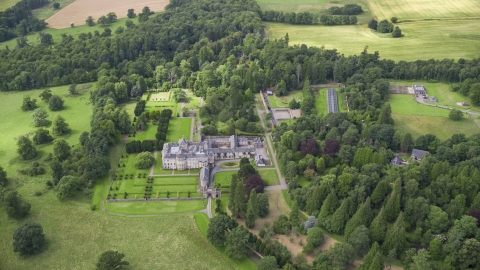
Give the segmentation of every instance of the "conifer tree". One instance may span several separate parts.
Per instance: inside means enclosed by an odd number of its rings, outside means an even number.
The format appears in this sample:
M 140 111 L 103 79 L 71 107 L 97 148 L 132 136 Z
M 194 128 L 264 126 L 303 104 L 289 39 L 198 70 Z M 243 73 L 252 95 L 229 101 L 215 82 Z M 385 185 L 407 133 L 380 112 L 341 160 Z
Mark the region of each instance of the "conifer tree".
M 381 243 L 384 241 L 386 233 L 387 227 L 387 223 L 385 215 L 385 211 L 383 207 L 382 207 L 380 211 L 377 215 L 372 222 L 370 226 L 370 237 L 373 242 L 376 242 Z
M 327 186 L 323 184 L 319 185 L 321 186 L 315 188 L 311 194 L 307 197 L 306 206 L 306 210 L 309 215 L 319 210 L 323 202 L 328 194 L 329 189 L 327 189 Z
M 388 124 L 393 125 L 394 123 L 393 119 L 391 116 L 391 108 L 389 103 L 385 103 L 385 104 L 382 108 L 380 114 L 379 113 L 377 124 Z
M 478 192 L 472 203 L 470 208 L 473 209 L 480 209 L 480 192 Z
M 373 203 L 376 205 L 380 205 L 383 201 L 387 194 L 388 190 L 388 182 L 385 180 L 381 180 L 383 181 L 378 182 L 377 186 L 376 186 L 371 195 L 372 204 Z
M 374 242 L 368 253 L 367 253 L 363 259 L 363 263 L 359 266 L 358 270 L 369 270 L 375 259 L 380 250 L 379 244 L 376 242 Z
M 230 188 L 230 194 L 228 208 L 232 211 L 233 211 L 235 204 L 235 193 L 237 182 L 237 175 L 233 173 Z
M 443 259 L 443 255 L 442 244 L 439 238 L 437 237 L 435 237 L 430 243 L 428 250 L 433 260 L 441 260 Z
M 381 252 L 377 252 L 372 263 L 368 269 L 369 270 L 383 270 L 384 268 L 384 264 L 382 255 L 379 253 Z
M 327 197 L 324 201 L 321 208 L 320 212 L 318 216 L 319 219 L 325 218 L 334 213 L 337 208 L 339 203 L 338 199 L 336 195 L 335 189 L 332 189 L 328 196 Z
M 405 231 L 403 222 L 404 222 L 403 212 L 401 212 L 393 225 L 387 232 L 383 246 L 384 254 L 387 254 L 390 250 L 395 249 L 399 255 L 405 251 L 407 242 L 406 241 Z
M 255 189 L 252 189 L 250 193 L 250 195 L 248 203 L 248 208 L 249 206 L 252 210 L 252 214 L 253 212 L 254 217 L 258 217 L 258 202 L 257 193 Z M 248 209 L 247 210 L 248 212 Z
M 292 210 L 290 213 L 290 222 L 291 222 L 293 227 L 299 227 L 300 223 L 299 218 L 299 209 L 297 204 L 296 201 L 293 203 Z
M 246 199 L 246 192 L 245 187 L 242 180 L 240 178 L 238 181 L 237 179 L 237 184 L 235 192 L 235 199 L 234 206 L 232 211 L 232 215 L 235 217 L 245 217 L 246 212 L 247 208 Z
M 360 206 L 356 212 L 352 217 L 346 224 L 345 229 L 345 233 L 344 235 L 347 240 L 351 233 L 358 227 L 364 224 L 367 228 L 370 224 L 372 212 L 372 211 L 370 207 L 370 198 L 366 198 L 368 199 Z
M 251 204 L 248 204 L 248 206 L 246 216 L 245 223 L 246 227 L 251 228 L 253 228 L 255 225 L 255 215 L 253 210 Z
M 352 202 L 350 198 L 348 198 L 343 200 L 340 206 L 333 214 L 331 220 L 331 229 L 332 233 L 338 234 L 342 234 L 344 230 L 346 222 L 350 219 L 349 209 Z
M 402 183 L 400 178 L 398 178 L 395 182 L 394 188 L 385 206 L 385 213 L 387 221 L 392 221 L 397 217 L 400 212 L 401 189 L 401 187 Z

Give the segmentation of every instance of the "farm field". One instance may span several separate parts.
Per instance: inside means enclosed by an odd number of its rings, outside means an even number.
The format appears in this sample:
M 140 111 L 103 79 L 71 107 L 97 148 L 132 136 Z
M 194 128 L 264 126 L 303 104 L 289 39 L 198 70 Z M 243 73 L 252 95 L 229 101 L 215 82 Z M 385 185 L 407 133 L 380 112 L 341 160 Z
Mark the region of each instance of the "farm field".
M 395 122 L 395 129 L 403 133 L 411 133 L 414 138 L 427 134 L 435 134 L 439 139 L 444 140 L 450 138 L 453 134 L 464 133 L 467 137 L 480 132 L 480 128 L 475 123 L 472 119 L 463 118 L 461 121 L 453 121 L 446 117 L 432 116 L 408 115 L 392 113 L 392 116 Z
M 480 9 L 480 2 L 475 0 L 453 0 L 449 1 L 435 0 L 398 0 L 394 1 L 372 0 L 368 0 L 370 6 L 374 15 L 380 20 L 389 19 L 394 16 L 398 17 L 401 21 L 405 20 L 434 19 L 457 18 L 466 18 L 479 17 Z
M 37 128 L 33 126 L 31 118 L 32 111 L 24 112 L 21 109 L 22 102 L 24 97 L 36 98 L 38 107 L 45 108 L 49 115 L 48 120 L 53 121 L 57 115 L 61 115 L 72 130 L 68 135 L 58 137 L 66 140 L 71 145 L 78 144 L 80 135 L 83 131 L 90 131 L 90 120 L 92 113 L 92 106 L 89 102 L 89 97 L 88 93 L 72 96 L 68 95 L 68 90 L 68 86 L 54 87 L 50 88 L 53 94 L 59 95 L 64 101 L 64 109 L 60 111 L 52 112 L 48 107 L 47 103 L 41 100 L 38 96 L 44 89 L 18 92 L 0 92 L 0 98 L 2 106 L 0 126 L 0 134 L 2 134 L 0 141 L 0 164 L 9 174 L 21 168 L 22 165 L 31 162 L 29 161 L 25 162 L 21 161 L 17 153 L 16 138 L 23 135 L 27 134 L 31 137 Z M 53 143 L 36 146 L 40 153 L 38 158 L 47 153 L 53 151 Z M 90 90 L 95 89 L 96 84 L 91 84 Z M 50 126 L 45 127 L 50 130 Z
M 107 14 L 110 12 L 115 12 L 118 18 L 123 18 L 127 17 L 127 10 L 133 8 L 138 15 L 144 6 L 148 6 L 150 10 L 156 12 L 163 11 L 168 2 L 167 0 L 145 0 L 132 2 L 127 0 L 104 0 L 100 3 L 95 0 L 77 0 L 52 16 L 46 20 L 50 28 L 69 28 L 71 23 L 78 25 L 84 24 L 87 17 L 92 16 L 95 20 L 102 16 Z
M 379 34 L 369 29 L 366 25 L 328 26 L 304 25 L 294 25 L 278 23 L 267 23 L 269 39 L 278 39 L 284 37 L 288 32 L 290 40 L 290 45 L 300 44 L 319 47 L 323 46 L 327 49 L 337 49 L 339 53 L 347 55 L 359 55 L 367 45 L 370 52 L 379 51 L 380 57 L 398 61 L 403 60 L 409 61 L 435 59 L 457 59 L 461 58 L 470 59 L 480 56 L 480 36 L 478 32 L 480 21 L 476 20 L 448 20 L 448 22 L 435 20 L 428 21 L 410 22 L 401 23 L 400 27 L 405 37 L 397 39 L 391 38 L 391 34 Z

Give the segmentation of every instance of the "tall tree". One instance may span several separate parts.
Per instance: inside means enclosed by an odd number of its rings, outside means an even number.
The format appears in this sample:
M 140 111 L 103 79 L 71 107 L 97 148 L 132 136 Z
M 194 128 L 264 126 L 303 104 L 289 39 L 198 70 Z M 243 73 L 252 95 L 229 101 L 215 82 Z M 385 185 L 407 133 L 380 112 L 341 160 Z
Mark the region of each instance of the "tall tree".
M 64 102 L 61 98 L 61 97 L 57 95 L 53 95 L 48 101 L 49 109 L 53 111 L 59 111 L 63 109 L 64 107 Z
M 23 99 L 23 103 L 21 109 L 24 111 L 35 110 L 37 107 L 36 103 L 36 99 L 31 99 L 30 97 L 26 97 Z
M 342 270 L 346 269 L 352 265 L 355 259 L 355 254 L 353 249 L 351 245 L 350 244 L 340 243 L 334 243 L 336 244 L 332 247 L 334 248 L 329 249 L 329 254 L 332 259 L 333 263 L 334 266 L 337 267 Z
M 232 177 L 230 187 L 230 195 L 229 199 L 228 208 L 232 211 L 234 211 L 235 205 L 235 192 L 238 181 L 237 174 L 233 174 Z
M 37 127 L 43 126 L 47 124 L 48 122 L 49 121 L 45 119 L 48 117 L 48 114 L 46 110 L 42 108 L 39 108 L 35 109 L 31 116 L 34 126 Z
M 339 234 L 343 234 L 346 222 L 350 219 L 350 208 L 351 208 L 353 204 L 350 198 L 345 198 L 342 202 L 339 208 L 332 214 L 330 225 L 331 223 L 331 229 L 332 233 Z
M 236 186 L 235 195 L 235 201 L 233 209 L 231 209 L 233 217 L 244 217 L 246 213 L 247 208 L 246 199 L 246 192 L 245 187 L 242 180 L 240 178 Z
M 238 226 L 231 231 L 231 232 L 227 234 L 225 245 L 226 246 L 225 253 L 230 257 L 236 259 L 242 259 L 247 256 L 248 252 L 247 248 L 249 236 L 248 231 L 242 226 Z
M 17 191 L 8 191 L 4 196 L 4 198 L 6 209 L 7 214 L 9 218 L 17 219 L 21 219 L 25 217 L 29 214 L 31 206 L 29 202 L 24 202 L 19 195 Z
M 318 216 L 319 219 L 325 218 L 330 215 L 333 214 L 338 207 L 339 202 L 337 197 L 336 194 L 335 189 L 332 189 L 332 190 L 324 201 L 321 208 L 320 212 Z
M 375 258 L 380 252 L 380 248 L 378 243 L 376 242 L 374 242 L 372 246 L 368 252 L 363 259 L 363 263 L 359 266 L 358 270 L 366 270 L 373 269 L 375 268 L 371 268 L 372 263 L 374 262 Z M 374 269 L 377 270 L 381 270 L 379 269 Z
M 376 242 L 381 243 L 384 241 L 387 229 L 387 223 L 385 215 L 385 211 L 383 207 L 382 207 L 380 211 L 377 215 L 372 222 L 370 226 L 370 237 L 372 241 Z
M 279 268 L 276 258 L 273 256 L 265 256 L 263 259 L 262 258 L 258 264 L 258 270 L 272 270 L 277 269 Z
M 298 205 L 296 201 L 294 201 L 291 212 L 289 217 L 293 227 L 298 227 L 300 226 L 299 215 L 299 209 Z
M 380 113 L 378 117 L 377 124 L 386 124 L 393 125 L 394 122 L 392 117 L 391 116 L 391 108 L 389 103 L 385 103 L 385 104 L 382 108 Z
M 210 221 L 209 226 L 207 230 L 207 238 L 214 246 L 218 247 L 222 247 L 225 245 L 226 235 L 227 230 L 231 229 L 235 227 L 235 222 L 230 217 L 225 214 L 220 214 L 213 217 Z
M 2 166 L 0 166 L 0 188 L 6 186 L 8 182 L 7 175 L 6 171 L 4 170 Z
M 34 158 L 37 154 L 37 151 L 31 140 L 28 137 L 22 136 L 18 139 L 17 143 L 18 149 L 17 147 L 17 152 L 20 156 L 22 160 L 26 160 Z
M 393 225 L 387 232 L 383 246 L 383 251 L 386 255 L 390 250 L 395 249 L 400 256 L 406 249 L 407 245 L 405 231 L 403 221 L 404 223 L 403 212 L 401 212 Z
M 362 225 L 369 226 L 371 220 L 372 212 L 370 204 L 370 198 L 366 198 L 368 199 L 360 206 L 356 212 L 352 217 L 346 224 L 345 229 L 345 238 L 348 239 L 351 233 L 358 227 Z
M 370 247 L 370 243 L 371 241 L 369 237 L 369 231 L 367 227 L 363 225 L 362 225 L 358 227 L 349 235 L 348 242 L 353 247 L 358 258 L 362 258 L 368 251 Z
M 397 217 L 400 212 L 400 207 L 402 187 L 402 182 L 401 178 L 398 178 L 395 182 L 394 188 L 385 206 L 385 212 L 387 220 L 388 221 L 392 221 Z
M 44 245 L 45 241 L 45 236 L 43 233 L 43 229 L 41 225 L 37 223 L 31 221 L 27 221 L 18 228 L 15 231 L 13 235 L 13 242 L 14 252 L 18 252 L 22 256 L 28 255 L 32 255 L 39 252 Z
M 61 139 L 55 139 L 53 143 L 53 149 L 54 157 L 58 159 L 59 161 L 63 161 L 67 159 L 70 155 L 70 147 L 68 143 L 65 140 Z
M 71 129 L 70 129 L 69 125 L 65 122 L 65 120 L 62 116 L 58 115 L 55 119 L 52 124 L 52 133 L 57 136 L 65 135 L 65 134 L 69 133 Z

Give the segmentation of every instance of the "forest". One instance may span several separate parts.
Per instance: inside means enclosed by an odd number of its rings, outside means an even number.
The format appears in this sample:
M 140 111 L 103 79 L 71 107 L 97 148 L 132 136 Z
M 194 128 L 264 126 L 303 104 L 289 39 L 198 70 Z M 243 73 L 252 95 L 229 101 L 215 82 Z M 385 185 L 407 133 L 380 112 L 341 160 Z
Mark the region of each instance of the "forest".
M 313 265 L 288 260 L 290 255 L 278 242 L 266 244 L 224 215 L 217 218 L 222 230 L 209 238 L 215 246 L 224 246 L 241 238 L 243 244 L 241 257 L 249 254 L 246 246 L 274 257 L 275 264 L 288 269 L 347 269 L 355 258 L 364 259 L 360 269 L 383 269 L 384 260 L 400 259 L 407 269 L 474 269 L 480 267 L 480 186 L 478 182 L 480 166 L 480 136 L 467 137 L 458 133 L 443 142 L 432 133 L 417 138 L 395 131 L 388 98 L 389 79 L 402 80 L 418 79 L 453 83 L 452 89 L 472 98 L 472 103 L 480 104 L 480 59 L 396 61 L 381 58 L 379 52 L 369 52 L 367 48 L 355 56 L 346 56 L 337 51 L 303 45 L 289 46 L 288 34 L 280 40 L 269 40 L 264 35 L 264 16 L 254 0 L 172 0 L 165 10 L 113 37 L 85 35 L 81 39 L 65 38 L 60 44 L 31 46 L 0 51 L 0 90 L 5 91 L 24 90 L 97 81 L 98 90 L 90 92 L 90 101 L 94 106 L 90 133 L 84 132 L 80 138 L 81 146 L 66 150 L 59 149 L 48 157 L 52 180 L 50 186 L 63 186 L 69 192 L 94 185 L 96 180 L 110 169 L 107 149 L 118 142 L 119 134 L 129 134 L 132 126 L 128 113 L 116 105 L 139 97 L 148 89 L 190 88 L 207 103 L 199 112 L 204 135 L 235 134 L 236 129 L 250 133 L 264 133 L 254 110 L 254 94 L 271 86 L 282 90 L 275 94 L 284 95 L 295 89 L 302 90 L 303 99 L 299 106 L 303 115 L 290 125 L 283 123 L 274 129 L 272 136 L 281 169 L 289 184 L 289 195 L 294 204 L 291 216 L 279 219 L 273 226 L 274 233 L 281 234 L 293 229 L 314 239 L 320 227 L 330 233 L 344 236 L 346 243 L 334 247 L 328 253 L 313 251 L 319 244 L 314 240 L 305 246 L 304 253 L 316 253 Z M 314 95 L 310 85 L 331 82 L 344 83 L 350 112 L 316 116 Z M 136 118 L 158 120 L 157 141 L 130 142 L 127 150 L 131 153 L 160 147 L 163 143 L 171 114 L 145 115 L 141 103 L 137 98 Z M 412 161 L 405 168 L 388 165 L 397 152 L 408 152 L 415 148 L 430 152 L 420 161 Z M 249 207 L 251 193 L 244 190 L 232 205 L 236 216 L 255 218 L 255 207 Z M 8 32 L 22 20 L 7 24 L 2 13 L 2 29 Z M 25 137 L 26 160 L 34 143 Z M 332 16 L 355 16 L 332 9 Z M 307 222 L 300 220 L 299 210 L 309 215 Z M 309 179 L 309 184 L 305 185 L 301 178 Z M 38 136 L 49 137 L 42 130 Z M 224 237 L 228 230 L 232 237 Z

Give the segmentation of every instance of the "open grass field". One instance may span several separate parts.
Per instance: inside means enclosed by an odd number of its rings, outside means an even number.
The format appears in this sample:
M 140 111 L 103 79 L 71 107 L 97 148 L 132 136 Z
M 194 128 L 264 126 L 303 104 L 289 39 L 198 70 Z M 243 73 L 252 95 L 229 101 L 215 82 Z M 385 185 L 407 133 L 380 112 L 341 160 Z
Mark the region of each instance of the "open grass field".
M 44 20 L 50 17 L 64 8 L 75 1 L 76 0 L 54 0 L 56 1 L 51 1 L 46 5 L 40 8 L 32 10 L 32 15 L 41 20 Z M 56 10 L 52 6 L 54 2 L 56 2 L 60 4 L 60 8 Z
M 399 24 L 404 37 L 396 39 L 392 38 L 390 34 L 379 34 L 369 29 L 366 25 L 328 26 L 302 25 L 293 25 L 277 23 L 266 23 L 268 30 L 268 34 L 271 39 L 283 38 L 288 32 L 290 40 L 290 45 L 301 44 L 319 47 L 323 46 L 327 49 L 336 49 L 341 53 L 347 55 L 359 55 L 367 45 L 370 52 L 379 51 L 380 57 L 398 61 L 403 60 L 409 61 L 435 59 L 457 59 L 461 58 L 470 59 L 480 56 L 480 36 L 478 32 L 480 25 L 480 20 L 450 20 L 446 21 L 430 20 L 431 21 L 408 22 Z
M 18 2 L 20 1 L 18 0 L 3 0 L 1 1 L 0 2 L 0 11 L 4 11 L 9 8 L 13 6 Z
M 479 17 L 480 11 L 480 2 L 476 0 L 452 0 L 448 1 L 438 0 L 397 0 L 393 1 L 375 0 L 368 0 L 370 6 L 375 16 L 380 20 L 389 19 L 395 15 L 400 20 L 408 20 L 412 19 L 416 20 L 423 19 L 434 19 L 457 18 L 464 18 Z
M 38 107 L 45 108 L 49 115 L 48 120 L 53 121 L 58 114 L 64 117 L 72 130 L 70 134 L 59 137 L 64 139 L 71 145 L 78 144 L 80 135 L 83 131 L 90 131 L 90 120 L 92 113 L 92 106 L 89 102 L 89 97 L 88 93 L 72 96 L 68 95 L 68 91 L 69 85 L 65 86 L 50 88 L 53 94 L 61 96 L 64 101 L 65 108 L 61 111 L 51 112 L 47 104 L 37 97 L 43 90 L 37 90 L 18 92 L 0 92 L 0 105 L 2 108 L 0 115 L 2 121 L 0 121 L 0 134 L 2 135 L 0 139 L 0 165 L 9 173 L 13 172 L 31 161 L 25 162 L 21 161 L 17 153 L 16 138 L 27 134 L 31 137 L 37 128 L 33 126 L 31 118 L 32 111 L 24 112 L 21 109 L 22 102 L 24 97 L 36 98 Z M 53 146 L 51 143 L 38 146 L 39 153 L 39 157 L 53 151 Z M 91 84 L 91 89 L 96 88 L 95 84 Z M 51 131 L 51 126 L 45 127 Z
M 439 116 L 448 117 L 450 111 L 446 109 L 437 108 L 424 105 L 418 103 L 414 100 L 414 96 L 412 95 L 397 94 L 393 94 L 389 96 L 388 102 L 390 103 L 392 109 L 392 113 L 404 115 L 414 115 L 435 116 Z
M 62 39 L 61 34 L 72 35 L 76 39 L 78 39 L 78 35 L 82 33 L 87 33 L 91 32 L 93 36 L 95 31 L 98 31 L 100 34 L 103 33 L 105 28 L 107 27 L 112 30 L 111 34 L 115 37 L 115 30 L 120 26 L 125 28 L 125 21 L 128 19 L 120 19 L 104 28 L 100 25 L 96 25 L 91 27 L 85 25 L 85 21 L 84 23 L 76 25 L 73 29 L 72 27 L 60 29 L 46 28 L 41 31 L 52 35 L 53 40 L 55 44 L 61 43 Z M 28 40 L 28 44 L 32 45 L 36 45 L 40 44 L 40 40 L 38 38 L 38 32 L 32 32 L 26 36 Z M 12 50 L 16 45 L 16 38 L 8 41 L 2 42 L 0 44 L 0 49 L 5 49 L 6 45 Z M 138 17 L 131 20 L 136 24 L 138 24 Z
M 278 185 L 280 184 L 277 173 L 275 169 L 271 169 L 273 170 L 258 170 L 259 174 L 263 180 L 265 186 L 269 186 Z
M 170 119 L 169 126 L 167 134 L 166 142 L 176 142 L 184 136 L 187 140 L 190 138 L 191 124 L 192 119 L 190 118 L 180 118 L 174 117 Z
M 147 129 L 140 132 L 137 131 L 134 138 L 133 136 L 128 138 L 128 141 L 136 140 L 140 140 L 141 141 L 149 139 L 152 140 L 156 140 L 157 126 L 152 124 L 150 121 L 148 124 L 147 122 Z
M 467 137 L 473 134 L 480 133 L 480 128 L 476 125 L 472 119 L 465 118 L 459 121 L 453 121 L 446 117 L 432 116 L 406 115 L 393 113 L 392 116 L 395 122 L 395 129 L 403 133 L 411 133 L 414 138 L 427 134 L 434 134 L 442 140 L 449 138 L 454 134 L 462 133 L 466 135 Z
M 105 203 L 105 208 L 110 211 L 117 213 L 124 214 L 170 214 L 186 212 L 191 212 L 200 210 L 204 208 L 202 204 L 202 200 L 190 200 L 186 201 L 153 201 L 131 202 L 125 202 Z
M 327 114 L 327 107 L 326 92 L 327 88 L 320 88 L 316 94 L 317 94 L 315 98 L 315 105 L 317 113 L 317 115 L 323 115 Z
M 118 18 L 126 18 L 128 9 L 133 8 L 138 15 L 144 6 L 148 6 L 151 10 L 156 12 L 163 11 L 165 7 L 169 2 L 168 0 L 148 0 L 134 1 L 134 2 L 127 0 L 104 0 L 100 2 L 95 0 L 76 0 L 75 2 L 65 7 L 60 11 L 49 17 L 46 21 L 51 28 L 69 28 L 71 23 L 78 25 L 84 24 L 87 17 L 92 16 L 95 20 L 102 16 L 107 14 L 110 12 L 115 12 Z

